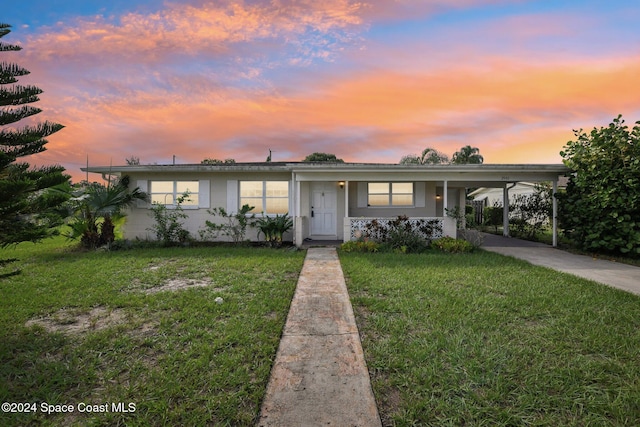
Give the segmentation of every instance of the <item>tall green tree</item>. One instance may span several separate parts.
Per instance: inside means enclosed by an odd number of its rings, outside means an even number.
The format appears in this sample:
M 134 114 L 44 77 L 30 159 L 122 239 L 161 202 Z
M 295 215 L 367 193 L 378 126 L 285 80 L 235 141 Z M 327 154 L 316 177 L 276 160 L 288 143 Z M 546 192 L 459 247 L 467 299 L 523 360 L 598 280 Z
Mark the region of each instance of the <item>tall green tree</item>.
M 325 162 L 344 163 L 344 160 L 337 158 L 335 154 L 315 152 L 307 156 L 303 160 L 303 162 Z
M 583 250 L 640 256 L 640 121 L 630 130 L 620 115 L 611 122 L 608 127 L 595 128 L 588 134 L 581 129 L 574 132 L 576 139 L 568 142 L 560 153 L 565 164 L 572 169 L 566 191 L 559 194 L 559 221 L 566 234 Z
M 451 160 L 451 164 L 483 164 L 484 159 L 480 152 L 479 148 L 468 145 L 460 148 L 460 150 L 454 153 Z
M 420 165 L 426 165 L 445 164 L 449 163 L 449 159 L 447 155 L 433 148 L 427 147 L 422 152 L 420 156 L 414 154 L 406 155 L 400 160 L 400 164 L 407 165 L 413 164 Z
M 62 129 L 62 125 L 49 122 L 30 124 L 19 127 L 13 125 L 42 111 L 31 104 L 39 101 L 38 96 L 43 90 L 31 85 L 24 86 L 17 84 L 18 78 L 27 75 L 29 71 L 15 64 L 4 62 L 0 62 L 0 69 L 0 246 L 4 247 L 8 245 L 26 241 L 36 242 L 53 234 L 52 227 L 62 221 L 56 209 L 67 199 L 65 192 L 47 191 L 53 187 L 68 183 L 70 177 L 64 174 L 64 169 L 60 166 L 44 166 L 31 169 L 28 163 L 16 161 L 21 157 L 32 155 L 45 151 L 46 137 Z M 0 52 L 19 51 L 21 47 L 0 41 Z M 10 33 L 10 25 L 0 23 L 0 39 Z

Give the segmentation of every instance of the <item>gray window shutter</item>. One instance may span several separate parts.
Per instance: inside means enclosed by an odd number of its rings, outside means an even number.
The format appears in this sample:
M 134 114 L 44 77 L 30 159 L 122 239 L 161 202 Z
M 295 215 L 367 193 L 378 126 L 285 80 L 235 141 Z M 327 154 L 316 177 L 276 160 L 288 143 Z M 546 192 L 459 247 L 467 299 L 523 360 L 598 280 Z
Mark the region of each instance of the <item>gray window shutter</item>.
M 414 183 L 414 199 L 415 207 L 425 207 L 426 202 L 425 191 L 426 191 L 425 182 L 420 181 Z
M 227 205 L 226 209 L 228 214 L 233 214 L 237 213 L 239 208 L 238 203 L 238 180 L 227 180 Z
M 199 192 L 198 196 L 199 202 L 199 208 L 203 208 L 205 209 L 210 208 L 210 180 L 199 180 Z
M 358 182 L 357 185 L 357 207 L 360 208 L 366 208 L 368 204 L 368 183 L 366 182 Z
M 142 191 L 146 193 L 150 192 L 149 191 L 149 187 L 148 182 L 147 180 L 137 180 L 136 182 L 136 186 Z M 138 208 L 145 208 L 149 206 L 149 203 L 143 200 L 138 200 L 137 199 L 136 204 Z

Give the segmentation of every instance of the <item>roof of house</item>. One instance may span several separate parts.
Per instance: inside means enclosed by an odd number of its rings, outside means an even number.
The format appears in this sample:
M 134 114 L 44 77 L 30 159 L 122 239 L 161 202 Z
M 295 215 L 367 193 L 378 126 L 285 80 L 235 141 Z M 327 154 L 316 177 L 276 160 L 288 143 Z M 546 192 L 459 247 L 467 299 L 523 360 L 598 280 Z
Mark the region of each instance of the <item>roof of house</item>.
M 548 180 L 557 180 L 559 176 L 567 173 L 571 170 L 562 164 L 521 164 L 409 165 L 378 163 L 297 162 L 244 162 L 232 164 L 191 164 L 100 166 L 91 166 L 80 170 L 107 175 L 115 175 L 149 173 L 219 173 L 242 172 L 289 172 L 296 175 L 296 179 L 301 180 L 347 181 L 377 180 L 394 179 L 436 181 L 455 181 L 461 185 L 490 187 L 510 182 L 538 182 Z

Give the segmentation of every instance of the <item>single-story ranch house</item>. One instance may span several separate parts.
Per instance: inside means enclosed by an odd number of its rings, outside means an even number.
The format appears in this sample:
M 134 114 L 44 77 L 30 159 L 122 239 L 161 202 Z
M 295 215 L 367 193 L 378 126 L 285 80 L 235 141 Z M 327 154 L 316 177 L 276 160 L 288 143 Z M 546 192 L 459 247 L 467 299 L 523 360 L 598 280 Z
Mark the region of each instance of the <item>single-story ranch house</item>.
M 402 215 L 417 219 L 437 220 L 443 235 L 456 237 L 456 221 L 446 213 L 458 206 L 464 211 L 466 188 L 493 187 L 502 189 L 504 200 L 509 200 L 508 189 L 518 182 L 551 182 L 555 193 L 559 177 L 570 171 L 563 165 L 510 165 L 492 164 L 470 165 L 417 165 L 305 162 L 265 162 L 215 165 L 193 164 L 108 166 L 82 168 L 85 172 L 100 173 L 103 177 L 129 175 L 131 186 L 136 186 L 149 194 L 152 202 L 174 207 L 176 198 L 188 190 L 191 198 L 181 206 L 188 215 L 184 226 L 194 235 L 203 228 L 206 220 L 222 220 L 206 212 L 209 208 L 224 207 L 228 213 L 237 212 L 245 203 L 255 207 L 253 212 L 264 215 L 289 214 L 294 223 L 289 239 L 299 246 L 306 240 L 334 240 L 347 241 L 358 237 L 366 225 L 375 218 L 379 221 L 390 220 Z M 125 238 L 153 238 L 150 228 L 153 224 L 149 203 L 140 203 L 130 209 L 124 230 Z M 258 237 L 256 230 L 249 230 L 246 237 L 255 241 Z M 505 235 L 508 235 L 508 213 L 505 209 Z M 556 232 L 554 198 L 554 246 Z

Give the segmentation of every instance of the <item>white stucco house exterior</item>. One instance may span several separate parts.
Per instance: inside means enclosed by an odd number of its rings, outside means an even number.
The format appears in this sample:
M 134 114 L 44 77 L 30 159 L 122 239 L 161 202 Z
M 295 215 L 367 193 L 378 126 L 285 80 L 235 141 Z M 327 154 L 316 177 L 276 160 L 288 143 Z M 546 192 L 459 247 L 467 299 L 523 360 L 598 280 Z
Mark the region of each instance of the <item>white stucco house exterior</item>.
M 103 177 L 129 175 L 131 184 L 150 194 L 152 202 L 165 204 L 170 208 L 184 191 L 189 190 L 191 200 L 181 205 L 188 216 L 184 226 L 195 236 L 208 220 L 216 220 L 206 210 L 221 206 L 231 213 L 237 212 L 244 203 L 255 207 L 253 213 L 271 215 L 288 213 L 293 219 L 294 227 L 288 238 L 298 247 L 306 240 L 333 240 L 348 241 L 358 236 L 361 229 L 372 219 L 382 220 L 395 218 L 399 215 L 438 221 L 443 235 L 456 236 L 456 220 L 447 216 L 445 209 L 464 208 L 467 188 L 490 187 L 500 189 L 508 200 L 508 187 L 514 183 L 550 181 L 556 186 L 559 176 L 569 171 L 564 165 L 409 165 L 357 163 L 266 162 L 217 165 L 192 164 L 103 166 L 83 168 L 85 172 L 102 174 Z M 125 238 L 153 238 L 150 228 L 153 224 L 149 203 L 141 202 L 130 209 L 124 229 Z M 249 230 L 247 238 L 257 240 L 256 230 Z

